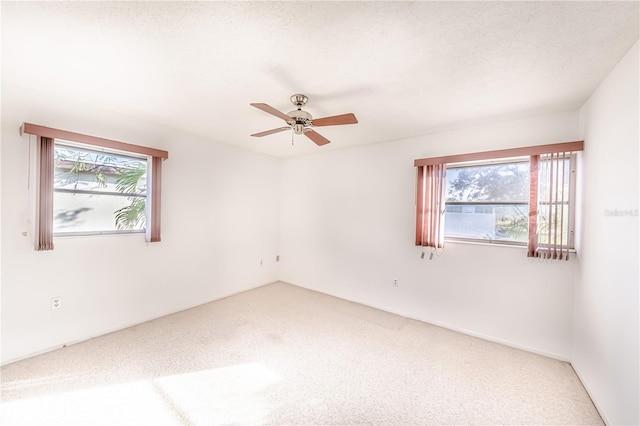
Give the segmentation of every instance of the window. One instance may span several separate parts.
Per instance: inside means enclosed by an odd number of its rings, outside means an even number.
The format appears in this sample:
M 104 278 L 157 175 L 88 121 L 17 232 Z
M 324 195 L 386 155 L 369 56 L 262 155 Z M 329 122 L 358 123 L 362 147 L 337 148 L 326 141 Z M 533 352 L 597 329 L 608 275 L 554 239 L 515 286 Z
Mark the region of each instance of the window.
M 54 153 L 54 174 L 53 229 L 54 235 L 141 232 L 145 232 L 146 216 L 147 182 L 147 157 L 138 157 L 94 150 L 69 144 L 64 141 L 55 140 Z
M 444 247 L 445 236 L 449 238 L 508 243 L 527 246 L 527 256 L 557 259 L 568 259 L 569 249 L 573 247 L 575 176 L 575 153 L 583 150 L 583 141 L 563 143 L 414 160 L 414 165 L 417 169 L 416 220 L 416 245 L 437 249 Z
M 508 162 L 467 165 L 447 165 L 446 182 L 445 223 L 445 238 L 485 240 L 483 241 L 507 242 L 525 245 L 528 239 L 529 193 L 529 159 Z
M 169 156 L 167 151 L 47 127 L 24 122 L 20 129 L 21 134 L 36 135 L 37 161 L 37 177 L 35 249 L 41 251 L 54 249 L 53 236 L 68 233 L 87 234 L 122 232 L 145 232 L 145 240 L 152 243 L 161 241 L 161 197 L 162 163 Z

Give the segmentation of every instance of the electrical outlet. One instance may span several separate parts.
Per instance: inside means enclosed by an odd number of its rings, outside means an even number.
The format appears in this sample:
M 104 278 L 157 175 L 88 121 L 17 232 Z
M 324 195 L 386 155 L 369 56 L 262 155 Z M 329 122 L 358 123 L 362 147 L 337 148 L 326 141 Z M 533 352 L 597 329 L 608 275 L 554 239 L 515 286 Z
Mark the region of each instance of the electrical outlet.
M 276 255 L 276 262 L 279 262 L 280 260 L 280 255 Z
M 398 280 L 399 279 L 395 278 L 393 280 L 393 285 L 394 287 L 398 287 Z
M 259 261 L 259 265 L 262 266 L 263 265 L 263 261 L 261 258 Z
M 62 298 L 60 297 L 55 297 L 51 299 L 51 305 L 50 303 L 51 309 L 51 310 L 55 310 L 63 308 L 62 307 Z

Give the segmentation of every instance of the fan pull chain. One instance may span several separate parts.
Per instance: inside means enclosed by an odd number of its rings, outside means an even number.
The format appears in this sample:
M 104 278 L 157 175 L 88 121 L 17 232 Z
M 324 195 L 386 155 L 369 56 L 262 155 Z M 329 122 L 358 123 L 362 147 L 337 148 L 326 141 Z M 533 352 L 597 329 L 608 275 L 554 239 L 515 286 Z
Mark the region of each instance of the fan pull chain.
M 292 126 L 291 137 L 291 145 L 294 146 L 294 130 Z

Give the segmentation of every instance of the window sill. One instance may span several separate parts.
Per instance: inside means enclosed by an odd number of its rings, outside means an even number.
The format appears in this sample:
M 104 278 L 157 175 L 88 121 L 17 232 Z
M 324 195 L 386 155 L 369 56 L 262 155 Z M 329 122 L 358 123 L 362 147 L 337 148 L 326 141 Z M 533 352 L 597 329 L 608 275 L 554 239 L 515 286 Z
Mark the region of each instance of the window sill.
M 521 249 L 525 251 L 527 250 L 527 245 L 522 243 L 518 244 L 514 244 L 506 242 L 488 242 L 476 240 L 449 239 L 445 238 L 445 244 L 450 244 L 473 245 L 482 246 L 499 247 L 515 249 Z M 575 248 L 570 248 L 569 251 L 571 253 L 577 253 Z
M 449 239 L 445 238 L 445 243 L 451 244 L 474 245 L 482 246 L 501 247 L 520 249 L 526 250 L 527 248 L 526 244 L 518 243 L 501 242 L 493 241 L 494 242 L 487 241 L 475 240 L 453 239 Z
M 53 236 L 55 238 L 66 238 L 94 236 L 124 236 L 145 235 L 146 231 L 142 230 L 143 231 L 130 231 L 126 232 L 118 231 L 108 231 L 86 232 L 80 232 L 58 233 L 54 233 Z

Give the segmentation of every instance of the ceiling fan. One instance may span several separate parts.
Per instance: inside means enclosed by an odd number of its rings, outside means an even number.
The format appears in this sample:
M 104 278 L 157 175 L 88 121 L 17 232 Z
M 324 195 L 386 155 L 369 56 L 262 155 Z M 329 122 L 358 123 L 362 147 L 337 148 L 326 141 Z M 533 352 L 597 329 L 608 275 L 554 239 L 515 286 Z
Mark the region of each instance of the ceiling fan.
M 358 121 L 354 114 L 350 113 L 314 119 L 312 118 L 311 114 L 301 109 L 308 102 L 308 96 L 301 94 L 295 94 L 290 97 L 291 102 L 298 108 L 285 114 L 274 108 L 264 103 L 251 103 L 250 105 L 284 120 L 287 125 L 282 127 L 253 134 L 250 136 L 257 137 L 261 137 L 287 130 L 292 130 L 292 144 L 293 142 L 293 134 L 304 135 L 320 146 L 330 143 L 330 141 L 315 131 L 314 127 L 350 124 L 356 124 Z

